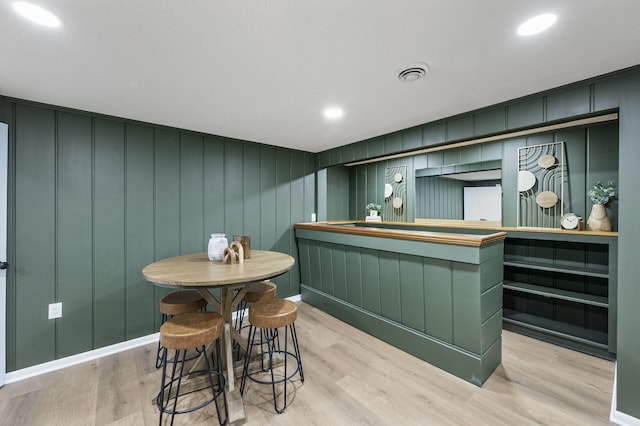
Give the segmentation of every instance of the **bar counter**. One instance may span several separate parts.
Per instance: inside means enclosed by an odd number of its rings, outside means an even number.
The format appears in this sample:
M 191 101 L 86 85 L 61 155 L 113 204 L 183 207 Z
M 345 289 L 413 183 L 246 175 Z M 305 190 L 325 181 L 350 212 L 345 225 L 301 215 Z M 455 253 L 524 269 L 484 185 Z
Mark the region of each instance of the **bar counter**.
M 350 222 L 304 223 L 295 225 L 301 273 L 301 295 L 303 300 L 356 327 L 480 387 L 501 362 L 503 251 L 505 232 L 487 231 L 483 234 L 434 232 L 416 230 L 377 228 L 371 223 Z

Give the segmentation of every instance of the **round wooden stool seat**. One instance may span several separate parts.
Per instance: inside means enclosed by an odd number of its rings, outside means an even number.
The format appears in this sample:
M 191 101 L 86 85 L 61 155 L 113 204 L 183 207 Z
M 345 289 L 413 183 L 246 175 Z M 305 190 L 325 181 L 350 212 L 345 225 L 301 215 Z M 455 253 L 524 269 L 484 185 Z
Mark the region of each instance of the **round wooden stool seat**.
M 273 299 L 269 300 L 262 300 L 256 303 L 249 308 L 249 322 L 254 326 L 260 328 L 277 328 L 284 327 L 293 323 L 297 317 L 297 306 L 295 303 L 285 299 Z
M 159 303 L 160 307 L 160 312 L 166 315 L 178 315 L 196 311 L 206 306 L 207 302 L 196 290 L 187 290 L 185 291 L 179 291 L 168 294 L 161 298 Z
M 245 393 L 247 379 L 259 384 L 271 385 L 274 407 L 277 413 L 284 412 L 288 403 L 287 392 L 287 383 L 298 373 L 300 381 L 304 383 L 304 376 L 300 352 L 295 325 L 295 321 L 297 317 L 297 304 L 285 299 L 263 299 L 252 305 L 249 309 L 249 318 L 250 328 L 240 389 L 241 396 Z M 275 387 L 280 387 L 281 391 L 277 392 Z M 254 366 L 250 368 L 252 362 Z
M 194 348 L 202 346 L 214 341 L 222 335 L 224 324 L 223 318 L 220 314 L 212 312 L 191 312 L 173 318 L 164 323 L 160 328 L 160 343 L 164 348 L 176 350 Z
M 223 317 L 218 313 L 202 311 L 197 311 L 175 316 L 162 324 L 160 330 L 161 355 L 159 358 L 161 362 L 162 372 L 160 390 L 156 398 L 156 404 L 160 412 L 159 425 L 163 425 L 163 414 L 171 414 L 171 419 L 169 424 L 173 425 L 175 414 L 184 414 L 197 410 L 215 402 L 217 415 L 220 425 L 227 424 L 229 416 L 225 390 L 225 380 L 222 368 L 222 362 L 220 345 L 221 337 L 224 327 Z M 203 398 L 194 400 L 179 398 L 187 393 L 180 393 L 182 380 L 191 375 L 200 375 L 208 378 L 208 383 L 202 390 L 208 389 Z M 199 370 L 185 369 L 185 362 L 192 358 L 187 358 L 187 352 L 191 349 L 197 349 L 202 356 L 205 364 Z M 211 357 L 206 354 L 206 346 L 210 342 L 216 346 Z M 173 353 L 173 359 L 168 354 L 170 349 Z M 167 368 L 168 364 L 172 364 L 171 368 Z M 212 359 L 215 353 L 216 360 Z
M 263 299 L 272 299 L 275 297 L 277 290 L 277 285 L 269 281 L 265 281 L 263 282 L 255 283 L 248 286 L 248 290 L 244 296 L 242 300 L 248 303 L 255 303 Z

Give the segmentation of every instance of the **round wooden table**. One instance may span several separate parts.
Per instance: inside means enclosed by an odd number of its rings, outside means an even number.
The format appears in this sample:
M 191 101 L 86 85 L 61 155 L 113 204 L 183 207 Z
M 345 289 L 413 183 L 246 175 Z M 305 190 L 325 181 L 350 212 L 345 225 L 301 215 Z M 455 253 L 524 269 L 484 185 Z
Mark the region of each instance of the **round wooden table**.
M 295 262 L 294 258 L 287 254 L 270 251 L 252 250 L 250 259 L 245 259 L 243 264 L 225 264 L 208 260 L 207 253 L 196 253 L 169 258 L 158 261 L 146 266 L 142 271 L 143 277 L 152 283 L 174 287 L 193 287 L 214 288 L 234 286 L 244 286 L 249 283 L 270 279 L 278 276 L 290 270 Z
M 232 313 L 246 293 L 248 284 L 266 280 L 279 276 L 292 269 L 295 261 L 292 256 L 282 253 L 270 251 L 252 250 L 250 259 L 246 259 L 240 264 L 224 264 L 220 262 L 209 261 L 207 253 L 196 253 L 164 259 L 148 265 L 142 270 L 143 277 L 156 285 L 183 289 L 187 288 L 196 290 L 224 317 L 225 327 L 223 338 L 224 348 L 223 359 L 226 363 L 230 422 L 245 418 L 240 395 L 235 390 L 234 372 L 232 350 L 232 339 L 238 340 L 240 344 L 246 346 L 241 337 L 231 325 Z M 220 288 L 220 300 L 218 301 L 209 289 Z

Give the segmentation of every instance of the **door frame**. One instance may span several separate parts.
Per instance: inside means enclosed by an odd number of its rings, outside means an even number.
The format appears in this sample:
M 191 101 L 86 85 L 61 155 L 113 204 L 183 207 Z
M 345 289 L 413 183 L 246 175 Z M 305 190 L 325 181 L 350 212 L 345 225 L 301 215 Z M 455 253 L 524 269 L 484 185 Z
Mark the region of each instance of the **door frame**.
M 7 261 L 7 217 L 8 177 L 8 124 L 0 122 L 0 261 Z M 6 375 L 6 327 L 7 323 L 6 319 L 7 311 L 6 297 L 7 293 L 7 285 L 6 281 L 7 273 L 7 269 L 0 269 L 0 386 L 4 386 Z

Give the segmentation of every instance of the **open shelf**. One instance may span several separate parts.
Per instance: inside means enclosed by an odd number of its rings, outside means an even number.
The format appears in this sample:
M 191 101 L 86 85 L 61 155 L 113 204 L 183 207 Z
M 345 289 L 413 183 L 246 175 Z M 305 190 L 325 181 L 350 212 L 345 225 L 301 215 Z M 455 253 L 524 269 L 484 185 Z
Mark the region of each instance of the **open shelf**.
M 589 268 L 576 267 L 561 265 L 555 265 L 542 263 L 538 263 L 526 261 L 520 261 L 511 259 L 505 256 L 504 266 L 516 267 L 525 269 L 563 273 L 568 274 L 601 278 L 608 278 L 609 276 L 608 271 Z
M 504 280 L 503 287 L 505 289 L 511 290 L 553 298 L 565 300 L 578 303 L 606 308 L 608 307 L 608 297 L 593 295 L 578 292 L 553 288 L 537 285 L 512 281 Z
M 503 322 L 507 324 L 511 324 L 541 332 L 559 337 L 563 339 L 585 345 L 593 346 L 603 350 L 608 350 L 608 337 L 607 333 L 595 330 L 588 329 L 574 325 L 529 314 L 508 309 L 503 309 Z
M 615 356 L 617 317 L 616 307 L 617 289 L 617 239 L 578 233 L 570 235 L 561 233 L 553 234 L 536 234 L 524 232 L 508 232 L 505 242 L 503 288 L 503 327 L 509 330 L 609 359 Z

